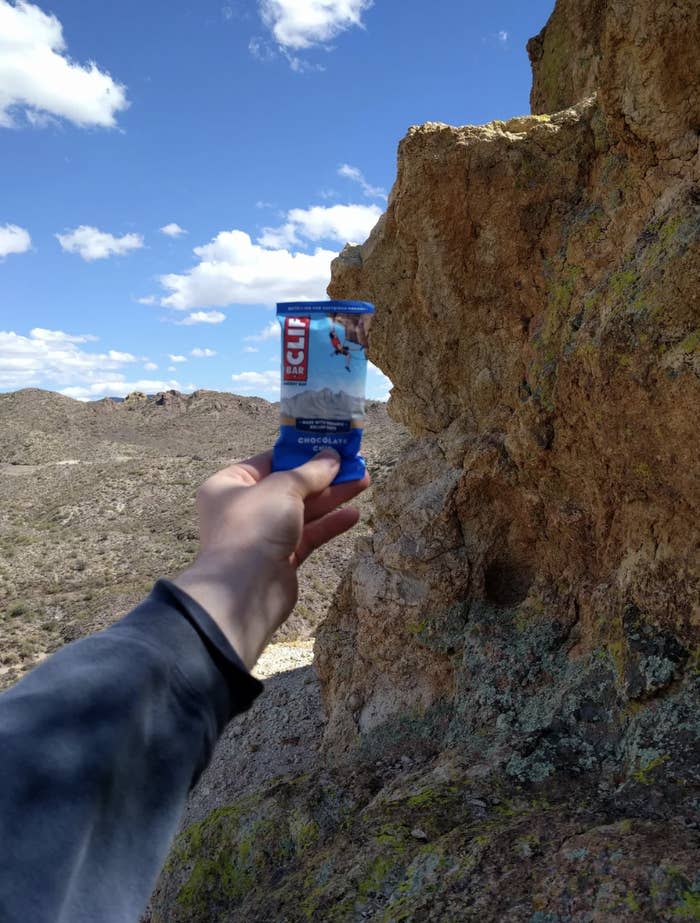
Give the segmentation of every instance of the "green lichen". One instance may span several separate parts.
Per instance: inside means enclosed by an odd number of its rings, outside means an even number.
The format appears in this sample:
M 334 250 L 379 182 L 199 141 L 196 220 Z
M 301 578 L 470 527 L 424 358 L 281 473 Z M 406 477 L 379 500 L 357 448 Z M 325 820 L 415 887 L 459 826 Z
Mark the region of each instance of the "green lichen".
M 273 855 L 279 861 L 287 852 L 283 838 L 277 839 L 274 826 L 269 820 L 259 819 L 249 823 L 241 832 L 237 823 L 241 816 L 240 811 L 222 809 L 199 824 L 189 845 L 197 857 L 192 872 L 178 894 L 178 903 L 191 910 L 194 917 L 208 906 L 212 893 L 218 894 L 220 899 L 235 902 L 241 900 L 250 890 Z M 267 851 L 272 843 L 272 855 Z
M 590 339 L 584 339 L 579 342 L 576 347 L 576 354 L 582 357 L 591 358 L 599 352 L 598 346 L 594 340 Z
M 673 915 L 677 917 L 693 921 L 700 921 L 700 892 L 694 891 L 687 891 L 682 894 L 682 899 L 673 909 Z
M 384 824 L 373 838 L 377 843 L 386 847 L 390 847 L 395 850 L 403 850 L 410 834 L 407 826 L 402 824 L 398 825 L 394 824 Z
M 686 337 L 679 345 L 680 350 L 685 353 L 691 353 L 700 351 L 700 327 Z
M 676 216 L 660 223 L 658 230 L 658 237 L 659 241 L 663 246 L 667 247 L 678 234 L 685 221 L 682 216 Z
M 409 797 L 407 802 L 410 807 L 420 807 L 433 804 L 440 799 L 439 793 L 429 788 L 427 788 L 419 793 Z
M 357 885 L 357 895 L 360 900 L 364 900 L 371 894 L 373 894 L 381 890 L 387 879 L 396 869 L 396 861 L 384 852 L 374 858 L 365 874 L 359 881 Z
M 309 797 L 310 779 L 307 774 L 294 780 L 273 782 L 258 792 L 240 799 L 233 805 L 215 810 L 202 821 L 190 826 L 178 837 L 165 873 L 174 874 L 179 869 L 189 869 L 186 880 L 178 886 L 176 901 L 178 912 L 174 919 L 195 923 L 207 923 L 216 918 L 220 909 L 239 906 L 253 895 L 264 893 L 273 876 L 299 867 L 313 855 L 318 857 L 322 839 L 341 829 L 343 816 L 348 812 L 351 799 L 332 784 L 313 785 L 314 797 Z
M 628 300 L 631 292 L 634 287 L 638 282 L 639 277 L 637 272 L 630 268 L 613 274 L 609 280 L 609 286 L 610 290 L 617 300 Z
M 581 212 L 571 226 L 569 234 L 569 241 L 582 242 L 588 249 L 604 238 L 609 220 L 602 208 L 598 205 L 594 205 Z
M 323 859 L 318 866 L 313 868 L 311 872 L 305 876 L 301 891 L 305 896 L 301 904 L 301 909 L 306 919 L 313 919 L 327 894 L 329 883 L 333 881 L 335 869 L 332 861 Z
M 461 648 L 468 614 L 468 607 L 460 601 L 443 610 L 439 610 L 428 617 L 408 624 L 407 629 L 415 638 L 418 643 L 432 650 L 451 655 Z
M 633 466 L 632 470 L 635 476 L 643 480 L 652 480 L 653 474 L 651 467 L 645 462 L 639 462 Z
M 405 625 L 406 630 L 412 635 L 423 635 L 428 629 L 430 624 L 428 619 L 424 619 L 417 622 L 410 622 Z
M 555 410 L 555 394 L 558 363 L 563 355 L 565 346 L 572 335 L 571 320 L 573 311 L 572 307 L 583 271 L 582 267 L 566 263 L 561 269 L 547 267 L 548 279 L 547 302 L 541 328 L 537 341 L 539 356 L 531 365 L 528 371 L 528 379 L 533 396 L 549 413 Z
M 300 853 L 304 853 L 316 843 L 320 834 L 320 829 L 318 823 L 314 820 L 310 820 L 299 828 L 295 833 L 295 841 L 297 848 Z
M 610 639 L 607 644 L 607 651 L 613 664 L 616 675 L 619 681 L 624 677 L 626 668 L 626 651 L 624 642 L 620 639 Z
M 645 235 L 652 239 L 652 243 L 645 249 L 643 256 L 643 264 L 649 269 L 654 268 L 662 262 L 667 262 L 670 254 L 674 252 L 678 254 L 682 253 L 693 239 L 697 238 L 698 230 L 698 219 L 696 215 L 688 214 L 675 214 L 657 220 L 644 230 Z
M 632 778 L 637 782 L 641 784 L 648 785 L 652 783 L 655 770 L 669 761 L 671 755 L 664 753 L 648 761 L 632 774 Z

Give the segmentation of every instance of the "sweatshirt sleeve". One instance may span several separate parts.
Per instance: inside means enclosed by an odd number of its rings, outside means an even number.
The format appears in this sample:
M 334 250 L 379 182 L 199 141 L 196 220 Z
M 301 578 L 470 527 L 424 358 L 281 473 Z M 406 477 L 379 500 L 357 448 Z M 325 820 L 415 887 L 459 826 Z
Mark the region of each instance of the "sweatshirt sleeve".
M 109 629 L 64 647 L 0 697 L 0 919 L 5 923 L 135 923 L 145 907 L 180 820 L 187 795 L 208 762 L 219 734 L 234 714 L 247 710 L 263 686 L 249 673 L 208 613 L 178 587 L 161 579 L 144 602 Z

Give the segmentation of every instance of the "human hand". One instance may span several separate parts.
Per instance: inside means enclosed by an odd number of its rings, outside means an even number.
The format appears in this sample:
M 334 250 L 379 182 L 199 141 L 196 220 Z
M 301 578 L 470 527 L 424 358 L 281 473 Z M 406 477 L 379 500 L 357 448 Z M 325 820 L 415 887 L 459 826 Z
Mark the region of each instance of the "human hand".
M 297 569 L 314 550 L 352 527 L 359 520 L 359 512 L 354 507 L 336 508 L 364 490 L 369 484 L 368 474 L 363 480 L 330 486 L 339 469 L 340 458 L 333 450 L 326 450 L 296 469 L 271 473 L 271 451 L 226 468 L 209 478 L 198 491 L 197 500 L 200 522 L 200 551 L 195 563 L 173 581 L 208 611 L 249 669 L 253 666 L 271 636 L 292 611 L 298 596 Z

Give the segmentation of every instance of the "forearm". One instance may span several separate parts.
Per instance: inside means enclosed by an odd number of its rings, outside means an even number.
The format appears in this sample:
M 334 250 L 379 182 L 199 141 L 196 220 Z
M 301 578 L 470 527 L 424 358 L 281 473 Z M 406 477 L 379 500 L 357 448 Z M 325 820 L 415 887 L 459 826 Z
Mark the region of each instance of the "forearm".
M 0 803 L 4 834 L 0 840 L 0 919 L 9 923 L 22 920 L 80 923 L 97 920 L 118 923 L 137 919 L 147 900 L 180 819 L 188 791 L 208 761 L 218 735 L 232 715 L 248 706 L 261 687 L 236 664 L 236 657 L 199 607 L 162 582 L 142 605 L 110 629 L 62 649 L 0 698 L 0 746 L 2 773 Z
M 254 552 L 233 556 L 209 552 L 200 554 L 192 566 L 175 578 L 173 583 L 207 611 L 248 669 L 252 668 L 282 618 L 271 618 L 270 613 L 287 613 L 293 605 L 296 594 L 296 583 L 284 582 L 265 573 L 265 565 Z

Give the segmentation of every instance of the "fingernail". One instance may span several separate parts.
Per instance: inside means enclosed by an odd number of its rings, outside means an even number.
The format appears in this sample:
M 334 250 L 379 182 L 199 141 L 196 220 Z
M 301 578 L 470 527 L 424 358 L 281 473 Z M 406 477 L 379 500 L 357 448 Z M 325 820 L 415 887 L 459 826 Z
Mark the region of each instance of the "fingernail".
M 335 450 L 330 448 L 325 448 L 315 457 L 326 460 L 331 461 L 336 464 L 340 464 L 340 457 L 339 453 Z

